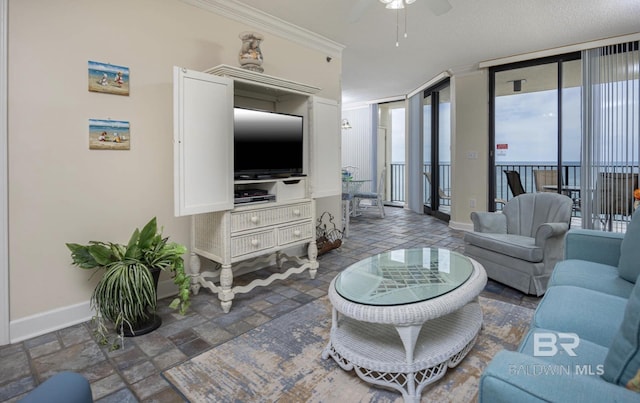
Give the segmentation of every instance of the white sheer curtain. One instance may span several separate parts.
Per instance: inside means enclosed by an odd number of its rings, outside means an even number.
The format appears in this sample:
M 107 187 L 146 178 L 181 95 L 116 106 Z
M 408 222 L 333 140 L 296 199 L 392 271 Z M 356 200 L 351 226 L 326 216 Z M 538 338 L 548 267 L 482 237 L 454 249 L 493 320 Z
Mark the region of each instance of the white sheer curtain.
M 424 214 L 424 196 L 423 194 L 424 184 L 423 132 L 423 115 L 422 106 L 423 92 L 419 91 L 408 99 L 408 130 L 407 153 L 407 180 L 406 185 L 407 193 L 406 198 L 408 208 L 417 213 Z
M 582 116 L 583 124 L 581 184 L 581 203 L 583 227 L 601 229 L 611 231 L 624 232 L 633 210 L 633 192 L 638 186 L 638 174 L 640 170 L 640 90 L 639 86 L 640 56 L 637 41 L 594 49 L 585 50 L 582 55 L 583 73 Z

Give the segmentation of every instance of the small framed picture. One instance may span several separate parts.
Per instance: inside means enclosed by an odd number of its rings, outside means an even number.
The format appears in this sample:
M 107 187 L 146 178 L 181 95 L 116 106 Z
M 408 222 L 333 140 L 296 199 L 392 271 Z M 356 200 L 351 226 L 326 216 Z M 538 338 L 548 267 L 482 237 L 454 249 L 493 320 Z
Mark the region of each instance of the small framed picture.
M 128 67 L 119 66 L 101 62 L 89 61 L 88 64 L 88 89 L 92 92 L 97 92 L 128 96 L 129 94 L 129 78 L 130 76 Z
M 89 119 L 89 148 L 95 150 L 130 150 L 130 125 L 128 121 L 109 120 Z

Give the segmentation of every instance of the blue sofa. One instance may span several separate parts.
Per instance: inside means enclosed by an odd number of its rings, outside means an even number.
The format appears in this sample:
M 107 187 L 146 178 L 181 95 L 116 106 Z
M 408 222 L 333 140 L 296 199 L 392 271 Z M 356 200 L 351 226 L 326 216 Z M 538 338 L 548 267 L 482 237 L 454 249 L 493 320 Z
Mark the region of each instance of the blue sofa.
M 603 232 L 594 230 L 572 229 L 567 233 L 565 245 L 565 260 L 558 262 L 552 274 L 547 291 L 537 308 L 528 333 L 516 351 L 500 351 L 482 373 L 479 388 L 479 403 L 538 402 L 640 402 L 640 392 L 637 387 L 640 377 L 640 249 L 640 214 L 634 214 L 625 234 Z

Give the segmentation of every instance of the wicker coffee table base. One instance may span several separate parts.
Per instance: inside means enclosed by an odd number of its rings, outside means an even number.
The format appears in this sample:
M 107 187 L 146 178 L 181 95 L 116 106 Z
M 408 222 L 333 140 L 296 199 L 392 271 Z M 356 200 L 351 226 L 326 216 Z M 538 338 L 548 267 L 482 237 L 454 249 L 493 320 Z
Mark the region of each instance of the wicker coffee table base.
M 330 341 L 322 354 L 322 358 L 326 359 L 330 356 L 346 371 L 354 370 L 361 379 L 372 384 L 397 390 L 402 394 L 405 402 L 419 402 L 424 387 L 438 380 L 445 375 L 448 368 L 455 367 L 466 355 L 474 345 L 482 325 L 482 312 L 478 302 L 474 301 L 452 313 L 429 321 L 417 327 L 418 336 L 413 345 L 406 345 L 401 338 L 404 331 L 417 326 L 397 326 L 364 322 L 341 315 L 334 309 Z M 413 354 L 408 354 L 408 350 L 413 350 Z

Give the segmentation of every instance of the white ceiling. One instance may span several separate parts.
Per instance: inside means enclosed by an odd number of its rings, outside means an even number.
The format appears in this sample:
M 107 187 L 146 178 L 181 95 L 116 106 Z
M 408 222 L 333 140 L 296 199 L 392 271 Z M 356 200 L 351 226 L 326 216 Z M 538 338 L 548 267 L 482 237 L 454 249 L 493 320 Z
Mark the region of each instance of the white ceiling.
M 453 8 L 444 15 L 436 16 L 429 10 L 425 0 L 418 0 L 407 7 L 408 38 L 404 39 L 404 14 L 400 11 L 400 46 L 396 48 L 396 12 L 387 9 L 377 0 L 240 0 L 245 4 L 345 45 L 342 63 L 342 103 L 347 104 L 382 99 L 407 94 L 445 70 L 465 70 L 483 61 L 628 34 L 640 32 L 640 0 L 449 0 Z

